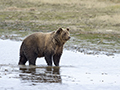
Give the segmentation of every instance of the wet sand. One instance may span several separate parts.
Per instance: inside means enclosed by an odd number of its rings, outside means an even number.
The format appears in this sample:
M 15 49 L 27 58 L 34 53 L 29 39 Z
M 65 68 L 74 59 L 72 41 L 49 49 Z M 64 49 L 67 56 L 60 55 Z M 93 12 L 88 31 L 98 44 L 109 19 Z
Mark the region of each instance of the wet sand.
M 120 55 L 118 54 L 113 55 L 115 56 L 97 55 L 90 55 L 78 52 L 74 52 L 69 50 L 64 49 L 64 53 L 63 53 L 60 64 L 60 67 L 48 67 L 45 62 L 44 58 L 38 58 L 36 66 L 28 66 L 28 62 L 25 66 L 19 66 L 17 65 L 19 60 L 19 48 L 21 44 L 21 41 L 1 40 L 0 38 L 0 90 L 48 90 L 119 90 L 120 88 L 120 64 L 119 66 L 120 60 Z

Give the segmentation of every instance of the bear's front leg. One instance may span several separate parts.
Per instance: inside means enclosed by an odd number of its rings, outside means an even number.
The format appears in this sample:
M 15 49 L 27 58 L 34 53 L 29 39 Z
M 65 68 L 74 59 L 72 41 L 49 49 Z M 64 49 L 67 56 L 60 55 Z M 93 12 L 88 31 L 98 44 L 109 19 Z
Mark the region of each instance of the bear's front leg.
M 48 66 L 52 66 L 52 55 L 45 55 L 45 59 Z
M 61 54 L 55 54 L 53 57 L 53 59 L 55 66 L 59 66 L 59 65 Z

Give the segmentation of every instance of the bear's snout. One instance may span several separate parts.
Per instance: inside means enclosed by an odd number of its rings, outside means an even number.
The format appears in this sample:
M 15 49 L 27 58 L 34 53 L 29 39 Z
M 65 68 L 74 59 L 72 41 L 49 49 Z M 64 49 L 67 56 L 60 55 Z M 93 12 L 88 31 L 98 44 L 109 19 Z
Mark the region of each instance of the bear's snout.
M 69 35 L 68 40 L 71 38 Z
M 70 36 L 65 39 L 66 41 L 70 39 L 71 37 Z

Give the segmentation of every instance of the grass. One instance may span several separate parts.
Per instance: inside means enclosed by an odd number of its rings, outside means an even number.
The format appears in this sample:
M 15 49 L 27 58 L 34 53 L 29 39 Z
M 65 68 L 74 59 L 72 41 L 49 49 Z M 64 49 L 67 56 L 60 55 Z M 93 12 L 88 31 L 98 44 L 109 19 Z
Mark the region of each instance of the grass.
M 0 0 L 0 37 L 6 36 L 8 38 L 14 38 L 24 37 L 29 34 L 33 32 L 40 32 L 38 31 L 46 32 L 55 30 L 60 27 L 64 28 L 69 27 L 71 31 L 72 36 L 76 39 L 74 43 L 71 39 L 71 42 L 75 44 L 73 45 L 77 45 L 80 46 L 81 45 L 85 47 L 90 46 L 87 44 L 97 44 L 92 46 L 98 48 L 108 48 L 108 46 L 112 49 L 113 46 L 117 46 L 114 48 L 119 48 L 120 38 L 120 26 L 119 28 L 120 22 L 120 0 L 19 0 L 21 1 L 15 0 Z M 18 35 L 18 37 L 13 35 L 16 34 Z M 85 40 L 85 43 L 81 42 Z M 112 40 L 113 41 L 115 42 L 113 44 Z M 109 42 L 111 43 L 106 43 Z
M 48 22 L 46 23 L 49 24 L 52 22 L 56 27 L 58 23 L 63 25 L 60 25 L 64 27 L 64 25 L 70 27 L 73 31 L 77 30 L 90 31 L 95 31 L 99 29 L 108 29 L 109 26 L 109 29 L 116 29 L 114 30 L 118 31 L 119 27 L 116 28 L 116 24 L 117 26 L 120 22 L 119 20 L 117 20 L 115 19 L 119 17 L 118 14 L 120 14 L 118 4 L 113 3 L 109 1 L 108 2 L 106 1 L 102 2 L 97 0 L 90 0 L 92 1 L 87 0 L 83 1 L 75 0 L 65 0 L 67 1 L 60 0 L 54 1 L 56 0 L 49 0 L 51 1 L 46 0 L 42 1 L 38 0 L 29 0 L 23 1 L 25 0 L 20 1 L 16 0 L 1 0 L 1 12 L 0 18 L 2 21 L 7 20 L 14 20 L 12 21 L 18 20 L 27 21 L 38 20 L 40 24 L 43 24 L 44 22 Z M 107 4 L 105 3 L 109 3 L 109 5 Z M 2 8 L 3 6 L 4 8 L 3 10 Z M 51 28 L 51 30 L 53 29 L 55 28 Z M 117 12 L 117 16 L 116 14 Z M 36 23 L 35 21 L 34 23 Z M 116 7 L 118 8 L 115 8 Z M 67 25 L 68 24 L 70 25 Z

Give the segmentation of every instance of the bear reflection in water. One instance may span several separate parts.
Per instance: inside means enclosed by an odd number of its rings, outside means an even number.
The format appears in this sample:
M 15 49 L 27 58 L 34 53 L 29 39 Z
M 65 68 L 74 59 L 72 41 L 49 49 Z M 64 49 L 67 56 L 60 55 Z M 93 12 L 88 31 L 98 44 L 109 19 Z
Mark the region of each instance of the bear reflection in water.
M 60 67 L 39 67 L 35 68 L 36 67 L 32 68 L 20 68 L 21 73 L 19 74 L 21 75 L 19 75 L 22 81 L 24 82 L 28 82 L 41 83 L 61 83 L 62 81 L 60 74 Z

